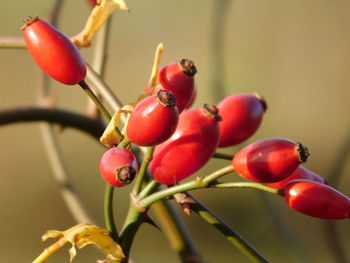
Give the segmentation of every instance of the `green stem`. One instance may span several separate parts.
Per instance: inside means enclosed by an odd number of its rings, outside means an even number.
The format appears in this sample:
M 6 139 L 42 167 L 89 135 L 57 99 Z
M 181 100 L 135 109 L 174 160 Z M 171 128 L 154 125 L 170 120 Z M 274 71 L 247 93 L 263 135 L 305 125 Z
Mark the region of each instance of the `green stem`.
M 234 155 L 233 155 L 222 153 L 217 152 L 213 154 L 212 158 L 222 159 L 226 160 L 230 160 L 231 161 L 233 159 Z
M 221 183 L 212 185 L 211 187 L 216 188 L 253 188 L 258 189 L 263 191 L 268 192 L 272 194 L 280 194 L 281 192 L 281 190 L 266 186 L 259 183 L 249 182 L 232 182 L 228 183 Z
M 128 259 L 132 243 L 135 236 L 140 226 L 143 222 L 142 217 L 146 215 L 145 213 L 140 211 L 138 207 L 135 206 L 132 202 L 129 208 L 127 216 L 124 222 L 124 226 L 122 228 L 120 238 L 120 244 L 122 248 L 126 258 L 125 257 L 125 262 L 128 262 Z
M 147 183 L 147 184 L 144 188 L 139 194 L 137 197 L 139 199 L 141 199 L 147 196 L 151 193 L 160 185 L 157 181 L 153 180 L 151 180 L 151 181 Z
M 153 154 L 155 147 L 148 147 L 146 153 L 144 157 L 140 168 L 137 176 L 133 187 L 133 191 L 132 191 L 135 196 L 141 191 L 142 185 L 144 181 L 148 166 L 151 160 L 152 160 Z
M 111 120 L 111 116 L 107 110 L 90 88 L 85 81 L 86 80 L 84 80 L 79 83 L 80 86 L 84 91 L 90 98 L 95 104 L 101 112 L 106 120 L 109 122 Z M 119 133 L 121 136 L 120 130 Z
M 203 219 L 218 230 L 220 232 L 225 235 L 229 242 L 239 249 L 239 250 L 253 262 L 260 263 L 268 263 L 269 261 L 263 256 L 250 244 L 244 239 L 235 231 L 220 218 L 214 213 L 208 209 L 196 199 L 190 195 L 188 196 L 195 201 L 190 203 L 191 209 L 194 211 Z
M 205 183 L 209 184 L 213 182 L 221 177 L 230 173 L 234 171 L 234 169 L 232 165 L 229 165 L 225 167 L 210 174 L 204 177 L 203 180 Z
M 178 185 L 159 191 L 148 196 L 138 202 L 139 207 L 147 208 L 151 205 L 159 200 L 163 199 L 170 196 L 174 195 L 174 194 L 201 188 L 207 188 L 212 182 L 221 177 L 234 171 L 232 165 L 229 165 L 208 175 L 203 178 L 199 177 L 191 181 Z
M 122 141 L 118 144 L 118 147 L 123 148 L 127 148 L 130 144 L 131 143 L 130 140 L 126 137 L 124 137 Z
M 110 233 L 110 234 L 114 241 L 119 242 L 119 238 L 117 230 L 114 219 L 113 208 L 113 197 L 114 187 L 109 184 L 106 184 L 105 194 L 104 203 L 104 211 L 106 228 Z

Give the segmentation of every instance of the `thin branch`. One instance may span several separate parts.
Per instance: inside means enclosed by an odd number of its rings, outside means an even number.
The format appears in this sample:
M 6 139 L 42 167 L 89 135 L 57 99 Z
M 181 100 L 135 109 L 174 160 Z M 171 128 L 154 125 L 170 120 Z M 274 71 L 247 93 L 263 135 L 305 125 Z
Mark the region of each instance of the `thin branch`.
M 1 48 L 8 49 L 26 49 L 26 48 L 23 37 L 19 36 L 0 36 L 0 50 Z
M 218 216 L 213 212 L 207 208 L 192 196 L 187 193 L 188 197 L 193 201 L 189 203 L 192 210 L 196 212 L 199 216 L 215 228 L 220 232 L 225 235 L 229 242 L 233 244 L 236 247 L 246 256 L 253 262 L 260 263 L 268 263 L 269 261 L 261 254 L 250 244 L 244 239 L 234 230 L 228 225 Z
M 64 127 L 68 127 L 77 129 L 83 131 L 88 134 L 95 138 L 99 138 L 102 134 L 106 126 L 101 121 L 97 121 L 79 114 L 65 110 L 54 108 L 48 108 L 36 106 L 22 106 L 20 107 L 6 108 L 0 109 L 0 126 L 5 125 L 23 122 L 37 122 L 42 121 L 59 124 Z

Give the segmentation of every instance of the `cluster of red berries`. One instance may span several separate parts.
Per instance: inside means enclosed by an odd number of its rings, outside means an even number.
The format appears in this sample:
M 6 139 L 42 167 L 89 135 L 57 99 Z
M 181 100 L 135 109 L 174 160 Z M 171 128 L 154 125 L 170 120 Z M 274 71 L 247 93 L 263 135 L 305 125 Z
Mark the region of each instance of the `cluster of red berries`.
M 218 147 L 225 147 L 237 145 L 251 137 L 260 126 L 266 107 L 264 99 L 259 94 L 240 94 L 227 97 L 216 106 L 206 104 L 201 108 L 188 110 L 192 104 L 196 94 L 194 79 L 197 70 L 191 60 L 184 59 L 165 66 L 159 70 L 156 87 L 146 87 L 145 93 L 152 94 L 139 102 L 133 110 L 126 128 L 126 136 L 132 143 L 142 146 L 156 146 L 150 168 L 154 179 L 160 183 L 167 185 L 177 184 L 203 167 L 213 155 Z M 307 160 L 308 154 L 307 148 L 302 145 L 283 138 L 270 138 L 257 141 L 243 148 L 234 155 L 232 162 L 235 172 L 247 179 L 279 189 L 290 207 L 304 214 L 325 219 L 342 219 L 350 217 L 350 199 L 325 183 L 324 179 L 299 165 Z M 72 85 L 80 83 L 84 80 L 86 73 L 85 63 L 78 50 L 68 38 L 44 21 L 35 18 L 28 20 L 23 28 L 25 41 L 29 51 L 39 66 L 53 78 L 65 84 Z M 100 163 L 100 171 L 103 178 L 112 185 L 118 187 L 129 184 L 137 173 L 138 167 L 135 156 L 127 149 L 116 147 L 108 150 L 103 156 Z

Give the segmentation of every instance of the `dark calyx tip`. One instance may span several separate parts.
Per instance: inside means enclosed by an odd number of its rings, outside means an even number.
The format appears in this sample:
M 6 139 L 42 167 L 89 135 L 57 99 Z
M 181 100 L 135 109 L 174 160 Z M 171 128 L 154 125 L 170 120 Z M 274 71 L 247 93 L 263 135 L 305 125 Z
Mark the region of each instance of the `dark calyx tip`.
M 299 142 L 296 143 L 297 149 L 297 150 L 300 162 L 302 163 L 306 162 L 310 154 L 307 147 L 306 147 Z
M 219 115 L 219 111 L 218 108 L 214 105 L 203 104 L 205 105 L 203 107 L 205 112 L 209 115 L 213 117 L 218 121 L 221 121 L 222 119 L 223 118 Z
M 197 69 L 192 60 L 184 59 L 183 59 L 179 62 L 180 64 L 182 69 L 186 74 L 190 76 L 194 76 L 197 72 Z
M 158 102 L 164 106 L 175 106 L 176 104 L 176 98 L 173 94 L 172 92 L 165 90 L 159 90 L 157 94 Z
M 29 16 L 27 18 L 23 19 L 23 21 L 24 25 L 20 28 L 23 30 L 28 26 L 37 20 L 38 20 L 38 16 L 33 16 L 35 17 Z
M 263 108 L 263 109 L 265 113 L 268 108 L 267 102 L 266 101 L 264 97 L 258 93 L 256 92 L 254 92 L 253 95 L 254 96 L 259 100 Z
M 118 181 L 124 184 L 130 184 L 133 180 L 135 178 L 136 172 L 134 168 L 127 164 L 127 165 L 122 166 L 117 169 L 116 172 L 116 176 Z

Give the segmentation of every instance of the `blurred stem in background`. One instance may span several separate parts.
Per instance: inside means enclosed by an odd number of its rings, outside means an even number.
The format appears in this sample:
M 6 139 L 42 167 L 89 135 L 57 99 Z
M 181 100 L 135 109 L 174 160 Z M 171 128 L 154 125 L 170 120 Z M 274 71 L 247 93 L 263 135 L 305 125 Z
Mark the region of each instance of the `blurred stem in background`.
M 346 262 L 350 262 L 349 257 L 348 259 L 347 251 L 344 245 L 345 242 L 342 239 L 339 231 L 337 227 L 337 222 L 329 221 L 324 221 L 323 224 L 324 228 L 324 232 L 327 240 L 327 246 L 331 251 L 336 262 L 341 263 Z M 344 171 L 349 163 L 350 155 L 350 133 L 348 133 L 344 140 L 344 141 L 341 145 L 340 150 L 338 154 L 335 159 L 333 166 L 327 178 L 328 184 L 333 187 L 338 188 L 341 180 L 341 176 L 343 175 Z
M 210 54 L 211 60 L 211 81 L 212 97 L 215 103 L 216 103 L 225 97 L 225 62 L 224 58 L 225 50 L 226 24 L 228 17 L 229 7 L 232 1 L 233 0 L 222 0 L 218 1 L 215 1 L 212 13 L 211 32 L 211 50 Z
M 52 171 L 53 176 L 58 184 L 63 199 L 68 209 L 76 222 L 85 222 L 94 223 L 94 221 L 89 214 L 79 198 L 69 175 L 60 150 L 55 131 L 54 132 L 55 127 L 53 124 L 45 123 L 40 124 L 40 129 L 46 152 Z M 54 97 L 50 95 L 51 85 L 51 79 L 47 74 L 43 73 L 42 76 L 42 82 L 39 87 L 38 98 L 38 102 L 44 106 L 49 107 L 54 107 Z M 49 22 L 55 27 L 57 27 L 58 20 L 63 6 L 64 0 L 55 0 L 51 9 L 51 13 L 49 17 Z

